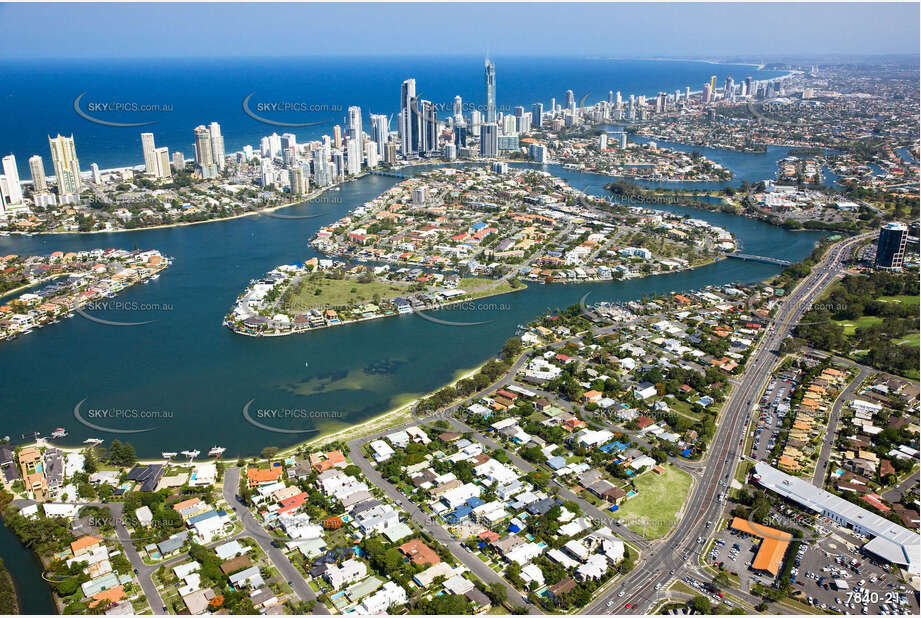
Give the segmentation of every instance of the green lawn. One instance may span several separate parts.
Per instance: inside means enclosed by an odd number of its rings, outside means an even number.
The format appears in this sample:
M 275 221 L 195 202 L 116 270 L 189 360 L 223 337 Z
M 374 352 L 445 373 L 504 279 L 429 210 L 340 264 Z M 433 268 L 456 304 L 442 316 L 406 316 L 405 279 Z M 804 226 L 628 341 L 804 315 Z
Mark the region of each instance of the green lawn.
M 921 346 L 921 333 L 914 333 L 905 336 L 899 339 L 894 342 L 898 345 L 903 345 L 907 347 L 917 347 Z
M 670 409 L 679 414 L 700 423 L 703 418 L 703 416 L 699 413 L 692 411 L 691 404 L 676 398 L 672 399 L 668 398 L 664 400 L 668 405 Z
M 665 472 L 662 476 L 648 470 L 634 482 L 638 490 L 637 495 L 627 499 L 620 505 L 620 509 L 612 514 L 614 518 L 622 521 L 629 529 L 649 539 L 664 537 L 677 522 L 676 516 L 686 498 L 691 486 L 691 477 L 686 473 L 671 465 L 664 465 Z
M 394 298 L 406 294 L 409 288 L 408 284 L 376 281 L 361 283 L 354 279 L 344 279 L 340 280 L 324 278 L 308 278 L 290 289 L 287 299 L 287 311 L 298 312 L 313 308 L 322 308 L 326 306 L 337 307 L 373 301 L 375 295 L 382 299 Z
M 857 328 L 863 328 L 875 325 L 881 324 L 883 320 L 879 317 L 875 316 L 863 316 L 853 321 L 835 321 L 839 324 L 844 327 L 844 335 L 853 335 Z
M 338 307 L 352 306 L 375 301 L 375 297 L 380 300 L 386 300 L 410 294 L 410 282 L 398 281 L 374 281 L 362 283 L 352 277 L 339 280 L 311 276 L 294 285 L 286 294 L 286 310 L 290 312 L 299 312 L 313 308 Z M 513 289 L 507 281 L 498 283 L 494 280 L 483 278 L 464 278 L 458 288 L 470 293 L 474 297 L 509 291 Z
M 909 305 L 913 305 L 917 306 L 921 303 L 921 299 L 917 296 L 907 295 L 900 295 L 896 296 L 885 296 L 878 299 L 881 302 L 896 302 Z

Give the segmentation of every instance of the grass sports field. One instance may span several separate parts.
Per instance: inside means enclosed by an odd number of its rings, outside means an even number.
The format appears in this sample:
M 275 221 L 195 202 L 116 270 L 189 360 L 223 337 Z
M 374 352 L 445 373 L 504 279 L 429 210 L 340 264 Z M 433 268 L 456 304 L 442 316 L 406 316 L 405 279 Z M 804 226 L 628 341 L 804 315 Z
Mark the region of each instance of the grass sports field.
M 669 464 L 664 464 L 665 473 L 661 476 L 652 471 L 647 471 L 634 482 L 639 494 L 625 500 L 620 506 L 619 510 L 612 513 L 612 517 L 619 520 L 631 530 L 647 538 L 653 539 L 665 536 L 677 522 L 676 516 L 687 496 L 691 486 L 691 478 L 688 474 Z

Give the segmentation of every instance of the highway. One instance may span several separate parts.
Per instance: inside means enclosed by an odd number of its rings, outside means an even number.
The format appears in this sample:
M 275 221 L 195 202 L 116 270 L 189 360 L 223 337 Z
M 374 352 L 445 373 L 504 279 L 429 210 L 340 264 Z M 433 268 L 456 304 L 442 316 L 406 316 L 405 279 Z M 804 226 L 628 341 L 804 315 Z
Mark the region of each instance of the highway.
M 717 522 L 724 505 L 716 500 L 724 489 L 722 482 L 729 483 L 735 470 L 753 409 L 765 387 L 777 360 L 781 344 L 821 292 L 842 274 L 842 266 L 851 249 L 871 234 L 866 234 L 844 240 L 831 247 L 825 256 L 785 299 L 762 340 L 753 352 L 748 366 L 726 404 L 707 457 L 707 465 L 684 509 L 685 517 L 667 539 L 645 555 L 643 561 L 615 587 L 588 605 L 583 613 L 593 614 L 610 613 L 637 614 L 646 612 L 657 584 L 662 590 L 686 565 L 686 560 L 695 560 L 703 545 L 698 540 L 709 536 L 708 521 Z M 623 598 L 617 595 L 624 590 Z

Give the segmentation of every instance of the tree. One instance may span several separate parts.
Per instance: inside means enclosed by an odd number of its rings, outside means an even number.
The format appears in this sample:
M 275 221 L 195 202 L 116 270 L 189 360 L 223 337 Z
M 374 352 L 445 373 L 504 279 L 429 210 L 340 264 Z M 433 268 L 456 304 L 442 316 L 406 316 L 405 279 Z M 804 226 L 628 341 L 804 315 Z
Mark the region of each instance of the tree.
M 507 598 L 507 594 L 508 592 L 504 584 L 500 582 L 492 582 L 489 586 L 489 595 L 494 604 L 499 605 L 504 604 Z
M 272 459 L 279 451 L 278 447 L 271 446 L 267 446 L 261 450 L 260 455 L 265 459 Z
M 712 607 L 711 603 L 707 598 L 703 596 L 697 595 L 691 600 L 690 604 L 692 608 L 696 611 L 701 614 L 712 614 Z

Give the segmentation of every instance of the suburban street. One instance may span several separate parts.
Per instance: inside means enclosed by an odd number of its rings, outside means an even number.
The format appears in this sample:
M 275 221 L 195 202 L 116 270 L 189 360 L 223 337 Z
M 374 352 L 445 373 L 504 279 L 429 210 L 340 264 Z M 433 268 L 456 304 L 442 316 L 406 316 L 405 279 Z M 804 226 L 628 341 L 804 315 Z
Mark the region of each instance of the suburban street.
M 225 467 L 222 491 L 224 499 L 231 507 L 244 525 L 244 531 L 241 535 L 253 538 L 293 589 L 301 601 L 314 601 L 318 598 L 306 581 L 306 574 L 300 573 L 280 548 L 274 546 L 270 537 L 248 509 L 237 500 L 237 491 L 240 479 L 240 467 Z M 324 603 L 317 602 L 313 610 L 313 614 L 330 614 Z
M 842 409 L 846 402 L 853 399 L 855 393 L 870 374 L 875 371 L 870 368 L 861 366 L 858 374 L 854 379 L 837 397 L 830 412 L 827 431 L 816 466 L 812 481 L 815 486 L 820 488 L 824 486 L 831 450 L 834 444 Z
M 366 457 L 362 456 L 361 449 L 363 445 L 378 438 L 376 436 L 368 436 L 354 439 L 348 443 L 351 458 L 373 485 L 383 490 L 388 497 L 406 511 L 419 526 L 434 537 L 438 542 L 447 547 L 454 557 L 487 584 L 498 582 L 504 585 L 508 592 L 508 601 L 511 606 L 528 607 L 530 614 L 542 614 L 538 608 L 528 603 L 514 587 L 468 550 L 454 537 L 442 527 L 435 517 L 424 512 L 410 500 L 406 498 L 377 471 Z
M 842 241 L 830 248 L 825 256 L 785 299 L 764 337 L 752 354 L 749 364 L 726 404 L 707 457 L 707 466 L 685 507 L 686 516 L 673 531 L 666 542 L 661 543 L 613 590 L 597 599 L 586 608 L 585 614 L 612 613 L 639 614 L 648 610 L 656 585 L 663 588 L 686 567 L 685 553 L 689 553 L 689 560 L 695 560 L 705 537 L 709 536 L 707 522 L 717 520 L 724 506 L 715 499 L 721 491 L 721 481 L 729 482 L 736 467 L 753 408 L 765 386 L 777 360 L 781 344 L 790 334 L 801 317 L 822 291 L 842 274 L 842 266 L 852 247 L 869 236 L 865 234 Z M 626 592 L 622 598 L 616 594 L 620 591 Z

